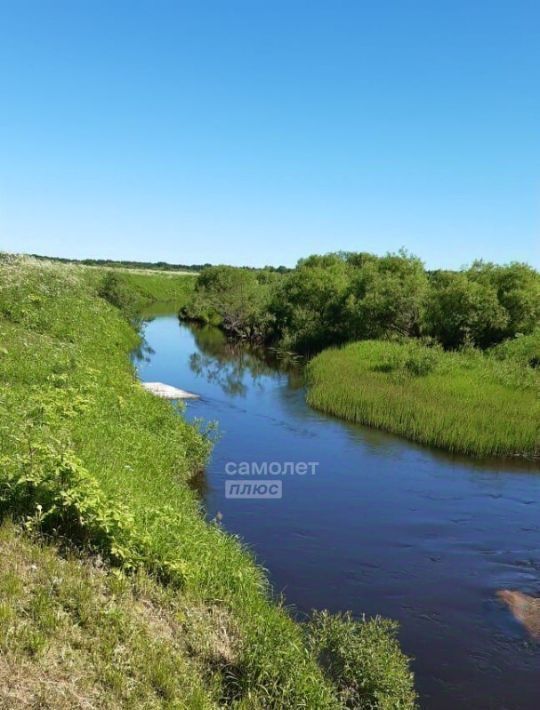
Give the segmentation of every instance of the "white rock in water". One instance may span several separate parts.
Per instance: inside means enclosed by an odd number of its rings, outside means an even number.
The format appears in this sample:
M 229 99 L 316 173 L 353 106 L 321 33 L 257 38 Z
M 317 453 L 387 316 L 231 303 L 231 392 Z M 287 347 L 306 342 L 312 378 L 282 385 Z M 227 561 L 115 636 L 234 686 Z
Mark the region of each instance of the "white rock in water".
M 165 384 L 157 382 L 141 382 L 143 388 L 155 395 L 163 398 L 172 400 L 183 399 L 196 399 L 200 396 L 178 388 Z

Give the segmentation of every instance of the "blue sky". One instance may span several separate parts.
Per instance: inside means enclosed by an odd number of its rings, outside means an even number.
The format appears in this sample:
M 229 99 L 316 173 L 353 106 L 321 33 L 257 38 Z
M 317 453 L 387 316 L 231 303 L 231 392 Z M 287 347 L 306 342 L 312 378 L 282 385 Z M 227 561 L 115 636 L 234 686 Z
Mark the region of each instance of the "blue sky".
M 405 246 L 432 267 L 458 267 L 479 257 L 499 262 L 523 260 L 540 267 L 540 2 L 489 0 L 412 1 L 224 0 L 188 2 L 97 0 L 0 0 L 0 249 L 74 257 L 124 258 L 189 263 L 294 264 L 300 256 L 336 250 L 393 251 Z

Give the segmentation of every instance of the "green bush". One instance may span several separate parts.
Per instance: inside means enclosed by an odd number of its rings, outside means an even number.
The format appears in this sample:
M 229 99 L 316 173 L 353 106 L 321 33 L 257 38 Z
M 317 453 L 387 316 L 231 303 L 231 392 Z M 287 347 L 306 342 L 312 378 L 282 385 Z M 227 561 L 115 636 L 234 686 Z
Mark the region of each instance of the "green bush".
M 507 340 L 492 349 L 490 352 L 495 359 L 502 361 L 518 362 L 522 365 L 535 369 L 540 367 L 540 328 L 537 328 L 531 335 L 519 335 L 512 339 Z
M 129 318 L 135 317 L 137 304 L 134 292 L 122 281 L 121 277 L 113 272 L 107 272 L 103 277 L 101 283 L 98 288 L 98 295 L 123 312 Z
M 349 614 L 331 615 L 326 612 L 316 612 L 307 628 L 309 642 L 327 676 L 337 688 L 340 700 L 344 707 L 351 708 L 390 710 L 402 710 L 416 707 L 416 696 L 408 660 L 401 651 L 396 637 L 397 625 L 393 622 L 379 618 L 356 621 Z
M 435 370 L 439 360 L 440 348 L 433 346 L 427 347 L 411 340 L 412 341 L 401 341 L 400 346 L 395 348 L 395 343 L 389 343 L 387 348 L 384 349 L 379 360 L 373 366 L 373 371 L 379 372 L 399 374 L 403 376 L 424 376 Z
M 264 340 L 269 334 L 272 319 L 268 311 L 272 284 L 281 278 L 274 271 L 239 268 L 228 266 L 213 266 L 204 270 L 199 276 L 192 296 L 180 311 L 180 316 L 186 319 L 219 326 L 228 334 L 236 338 L 257 341 Z

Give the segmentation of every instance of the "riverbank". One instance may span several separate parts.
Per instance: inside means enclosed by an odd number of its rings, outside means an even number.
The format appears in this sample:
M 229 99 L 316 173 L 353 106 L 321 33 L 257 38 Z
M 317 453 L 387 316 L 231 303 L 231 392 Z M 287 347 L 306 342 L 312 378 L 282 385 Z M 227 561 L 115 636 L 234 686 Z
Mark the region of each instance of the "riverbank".
M 381 614 L 400 623 L 399 638 L 404 650 L 411 655 L 421 706 L 440 710 L 501 705 L 533 710 L 537 696 L 536 671 L 540 658 L 540 646 L 534 646 L 496 594 L 501 589 L 518 590 L 532 596 L 538 595 L 538 536 L 537 513 L 540 503 L 540 478 L 536 464 L 523 458 L 480 460 L 422 446 L 401 437 L 324 414 L 307 405 L 302 370 L 265 357 L 265 352 L 226 338 L 219 328 L 186 324 L 171 314 L 153 319 L 144 328 L 147 356 L 136 364 L 141 380 L 167 382 L 200 394 L 202 398 L 186 407 L 187 419 L 219 420 L 218 436 L 199 491 L 210 519 L 220 515 L 226 528 L 246 542 L 267 570 L 275 590 L 283 590 L 287 601 L 303 618 L 314 608 L 350 609 L 357 618 Z M 226 496 L 227 462 L 318 462 L 315 475 L 284 475 L 280 501 L 236 500 Z M 504 682 L 511 675 L 516 683 Z
M 146 575 L 170 601 L 158 603 L 158 616 L 167 618 L 170 610 L 176 626 L 172 633 L 179 664 L 167 664 L 165 646 L 148 665 L 143 657 L 136 669 L 119 669 L 113 659 L 98 667 L 99 684 L 121 683 L 132 672 L 138 682 L 124 685 L 120 701 L 114 695 L 110 707 L 136 706 L 147 693 L 149 707 L 194 706 L 196 696 L 198 706 L 342 708 L 352 697 L 356 707 L 413 707 L 414 697 L 408 665 L 394 639 L 395 629 L 380 621 L 354 623 L 347 619 L 318 620 L 304 629 L 293 622 L 284 608 L 273 602 L 265 575 L 242 545 L 217 525 L 206 523 L 188 481 L 203 468 L 210 450 L 209 439 L 177 415 L 168 403 L 149 394 L 136 382 L 127 354 L 138 346 L 138 337 L 125 315 L 149 300 L 177 300 L 190 277 L 170 276 L 136 274 L 127 277 L 9 257 L 0 266 L 0 360 L 2 451 L 0 501 L 3 517 L 12 517 L 32 538 L 19 547 L 9 535 L 0 544 L 13 555 L 12 589 L 27 587 L 23 573 L 26 544 L 34 545 L 37 560 L 42 540 L 52 537 L 68 549 L 75 548 L 88 564 L 103 568 L 109 585 L 118 577 L 140 603 L 137 576 Z M 28 633 L 37 643 L 13 644 L 13 629 L 23 627 L 27 610 L 17 594 L 7 595 L 1 642 L 11 655 L 4 655 L 4 676 L 10 665 L 31 663 L 30 674 L 46 666 L 50 655 L 56 653 L 56 619 L 74 599 L 60 576 L 53 591 L 44 580 L 34 604 L 36 628 L 28 624 Z M 130 612 L 112 606 L 110 616 L 100 617 L 98 635 L 108 633 L 111 649 L 125 643 L 124 624 L 110 621 Z M 81 677 L 74 688 L 80 700 L 89 700 L 93 691 Z M 149 614 L 146 632 L 157 645 L 160 625 Z M 88 584 L 89 609 L 108 597 Z M 78 644 L 69 623 L 63 643 L 67 649 Z M 69 655 L 57 654 L 61 674 L 66 672 Z M 63 601 L 48 607 L 44 599 L 53 592 Z M 187 668 L 194 676 L 190 684 L 174 673 L 185 674 Z M 85 615 L 75 631 L 85 637 Z M 60 694 L 50 702 L 62 708 Z M 45 553 L 60 558 L 57 549 Z
M 487 353 L 472 350 L 460 352 L 445 352 L 413 342 L 401 343 L 378 341 L 357 342 L 338 349 L 329 349 L 316 356 L 307 367 L 308 403 L 315 408 L 347 420 L 399 434 L 419 443 L 459 453 L 480 457 L 525 457 L 534 459 L 540 456 L 539 422 L 540 418 L 540 375 L 533 356 L 523 357 L 527 350 L 533 352 L 536 336 L 526 336 Z

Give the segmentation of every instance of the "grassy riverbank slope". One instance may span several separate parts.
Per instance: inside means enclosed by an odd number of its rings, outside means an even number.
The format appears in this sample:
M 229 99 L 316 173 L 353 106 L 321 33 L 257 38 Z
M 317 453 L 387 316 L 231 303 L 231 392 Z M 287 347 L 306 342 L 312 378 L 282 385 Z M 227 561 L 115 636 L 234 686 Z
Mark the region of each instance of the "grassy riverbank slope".
M 397 433 L 420 443 L 475 456 L 540 456 L 540 372 L 536 366 L 540 360 L 540 333 L 515 339 L 484 353 L 471 349 L 460 352 L 447 352 L 412 341 L 402 343 L 383 341 L 365 341 L 322 352 L 310 362 L 307 369 L 308 403 L 314 407 L 345 419 Z
M 189 480 L 203 468 L 210 449 L 208 438 L 177 415 L 172 405 L 145 392 L 136 381 L 128 356 L 140 341 L 127 316 L 151 300 L 179 301 L 191 277 L 114 273 L 5 256 L 0 261 L 0 511 L 4 519 L 12 518 L 16 526 L 5 525 L 0 535 L 0 553 L 6 564 L 0 571 L 0 681 L 0 703 L 12 707 L 149 707 L 326 708 L 352 707 L 411 708 L 415 701 L 408 664 L 398 648 L 393 627 L 384 621 L 352 623 L 347 617 L 320 617 L 301 628 L 282 607 L 272 601 L 266 577 L 237 539 L 205 521 Z M 14 682 L 24 668 L 24 682 Z

